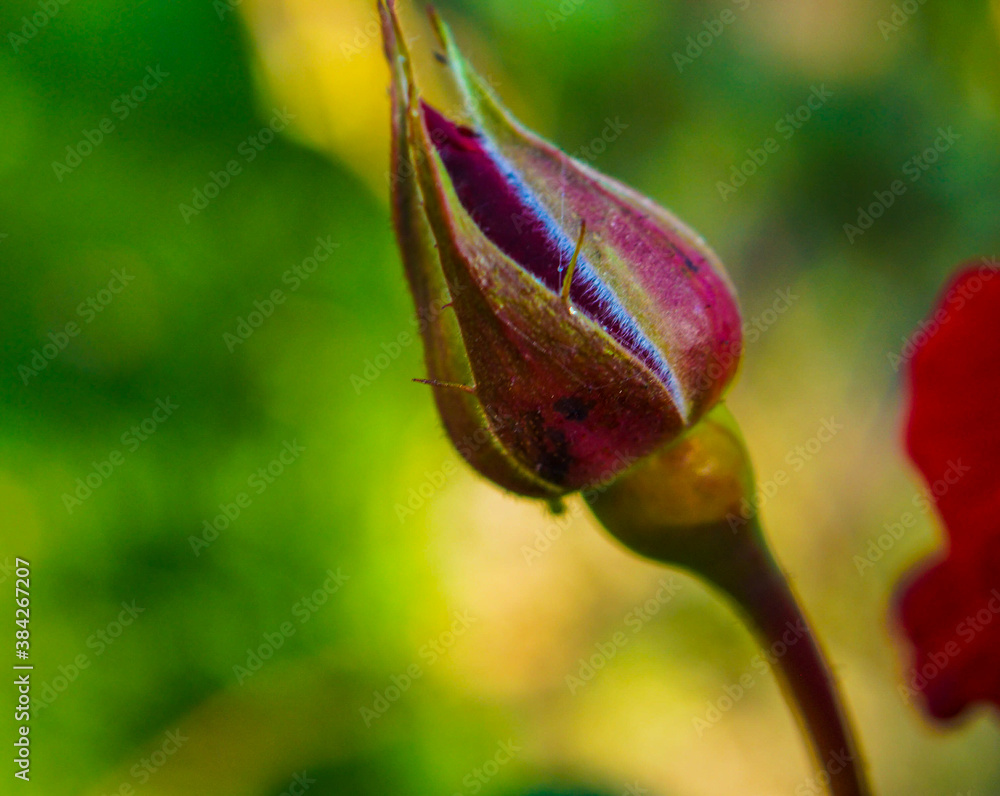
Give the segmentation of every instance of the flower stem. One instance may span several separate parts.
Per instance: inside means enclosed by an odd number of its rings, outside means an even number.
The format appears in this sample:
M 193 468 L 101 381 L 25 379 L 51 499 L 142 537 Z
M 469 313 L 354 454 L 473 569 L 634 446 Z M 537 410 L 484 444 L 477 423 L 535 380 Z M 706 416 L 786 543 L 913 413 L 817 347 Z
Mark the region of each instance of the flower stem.
M 718 407 L 679 441 L 655 453 L 606 486 L 584 496 L 607 531 L 633 551 L 664 564 L 681 567 L 697 574 L 732 598 L 765 647 L 768 660 L 776 666 L 784 694 L 796 714 L 818 768 L 816 778 L 828 786 L 832 796 L 870 796 L 871 791 L 849 721 L 823 653 L 791 589 L 768 548 L 749 499 L 754 493 L 753 477 L 746 448 L 733 419 L 723 407 Z
M 827 783 L 833 796 L 870 796 L 857 744 L 831 672 L 819 643 L 789 585 L 776 564 L 758 530 L 758 544 L 746 547 L 740 567 L 725 568 L 714 577 L 704 573 L 719 588 L 731 597 L 755 630 L 767 653 L 767 658 L 777 669 L 783 690 L 809 740 L 819 780 Z

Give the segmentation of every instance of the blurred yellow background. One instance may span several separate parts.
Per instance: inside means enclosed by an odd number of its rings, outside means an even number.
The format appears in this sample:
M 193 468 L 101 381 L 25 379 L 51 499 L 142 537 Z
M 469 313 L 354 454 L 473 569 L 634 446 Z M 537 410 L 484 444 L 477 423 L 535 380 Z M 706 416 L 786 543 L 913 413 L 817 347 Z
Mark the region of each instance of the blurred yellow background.
M 770 673 L 754 666 L 755 645 L 727 606 L 695 581 L 640 561 L 614 545 L 575 501 L 564 518 L 500 492 L 471 473 L 443 437 L 427 389 L 410 381 L 424 371 L 413 319 L 387 211 L 388 84 L 373 4 L 359 0 L 7 0 L 0 11 L 0 558 L 3 593 L 13 595 L 13 557 L 32 562 L 33 791 L 51 796 L 354 794 L 819 794 L 813 767 Z M 888 612 L 894 583 L 942 539 L 934 515 L 884 541 L 923 489 L 899 447 L 901 387 L 896 358 L 951 268 L 965 258 L 1000 254 L 1000 5 L 996 2 L 573 0 L 449 1 L 439 6 L 466 52 L 521 120 L 571 153 L 657 199 L 704 235 L 730 269 L 748 322 L 745 367 L 730 400 L 755 457 L 769 535 L 828 648 L 855 714 L 878 794 L 1000 793 L 997 716 L 981 712 L 949 730 L 932 727 L 903 695 L 908 655 Z M 430 79 L 433 39 L 416 6 L 404 5 L 413 48 Z M 907 189 L 888 206 L 880 197 L 899 179 Z M 770 137 L 778 149 L 752 163 Z

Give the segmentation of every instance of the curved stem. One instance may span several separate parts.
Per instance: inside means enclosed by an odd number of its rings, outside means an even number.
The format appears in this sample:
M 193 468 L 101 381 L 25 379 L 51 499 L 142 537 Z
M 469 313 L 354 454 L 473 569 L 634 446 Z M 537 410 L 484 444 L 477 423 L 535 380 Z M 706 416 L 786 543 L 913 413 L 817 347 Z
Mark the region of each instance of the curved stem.
M 809 740 L 813 758 L 818 768 L 816 779 L 827 785 L 834 796 L 870 796 L 871 790 L 867 783 L 854 733 L 841 701 L 833 676 L 820 645 L 795 596 L 758 532 L 753 534 L 760 542 L 746 548 L 742 565 L 708 577 L 732 598 L 749 620 L 763 644 L 767 660 L 777 668 L 783 690 Z
M 723 407 L 718 407 L 682 438 L 653 454 L 604 487 L 584 495 L 604 527 L 631 550 L 656 561 L 690 570 L 723 591 L 734 601 L 765 646 L 768 660 L 777 668 L 783 691 L 808 739 L 818 771 L 816 777 L 835 796 L 867 796 L 871 794 L 854 735 L 823 652 L 792 591 L 768 549 L 749 498 L 754 494 L 754 481 L 747 451 L 733 419 Z

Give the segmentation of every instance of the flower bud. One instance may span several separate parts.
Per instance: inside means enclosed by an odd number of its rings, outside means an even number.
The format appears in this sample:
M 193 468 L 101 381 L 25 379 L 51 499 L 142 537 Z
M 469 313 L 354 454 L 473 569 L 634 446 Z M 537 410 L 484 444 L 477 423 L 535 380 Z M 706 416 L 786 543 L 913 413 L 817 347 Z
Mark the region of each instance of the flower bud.
M 450 118 L 421 98 L 392 2 L 381 8 L 385 46 L 392 73 L 393 138 L 392 183 L 394 221 L 410 285 L 420 317 L 429 377 L 445 427 L 464 457 L 482 473 L 505 488 L 524 495 L 552 497 L 605 482 L 690 427 L 718 402 L 737 369 L 741 344 L 740 319 L 733 289 L 719 262 L 704 242 L 671 214 L 626 187 L 566 155 L 520 126 L 497 101 L 483 80 L 467 65 L 441 20 L 430 12 L 444 52 L 438 60 L 463 103 L 461 118 Z M 434 301 L 446 296 L 447 308 L 434 312 Z

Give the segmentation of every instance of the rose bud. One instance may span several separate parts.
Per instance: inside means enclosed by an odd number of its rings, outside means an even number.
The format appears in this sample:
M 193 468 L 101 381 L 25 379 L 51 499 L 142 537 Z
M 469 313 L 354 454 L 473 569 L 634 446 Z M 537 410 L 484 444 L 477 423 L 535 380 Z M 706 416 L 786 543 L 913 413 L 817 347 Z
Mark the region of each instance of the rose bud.
M 737 370 L 741 345 L 740 317 L 733 289 L 714 252 L 678 219 L 632 190 L 569 157 L 525 129 L 499 104 L 486 84 L 466 63 L 441 20 L 431 10 L 431 18 L 444 52 L 437 58 L 463 105 L 461 114 L 449 115 L 428 104 L 419 92 L 393 2 L 380 6 L 385 47 L 392 74 L 392 196 L 394 221 L 410 286 L 420 319 L 429 379 L 445 428 L 464 457 L 480 472 L 503 487 L 523 495 L 553 497 L 603 483 L 692 426 L 717 403 Z

